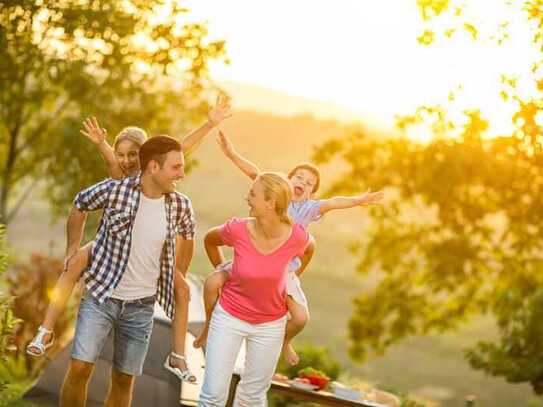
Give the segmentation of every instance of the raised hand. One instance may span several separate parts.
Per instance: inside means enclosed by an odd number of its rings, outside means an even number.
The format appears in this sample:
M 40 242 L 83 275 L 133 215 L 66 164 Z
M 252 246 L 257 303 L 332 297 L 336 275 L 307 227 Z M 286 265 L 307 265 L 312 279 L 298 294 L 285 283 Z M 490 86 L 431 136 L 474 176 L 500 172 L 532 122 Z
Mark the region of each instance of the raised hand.
M 225 136 L 223 132 L 219 130 L 219 133 L 217 137 L 217 141 L 220 147 L 223 152 L 227 157 L 231 157 L 235 152 L 234 148 L 230 140 Z
M 384 192 L 382 191 L 372 192 L 369 188 L 366 192 L 356 198 L 358 198 L 358 204 L 362 206 L 369 205 L 380 205 L 382 200 L 384 196 Z
M 230 101 L 230 97 L 225 94 L 221 94 L 217 97 L 216 102 L 212 109 L 209 111 L 208 116 L 209 120 L 215 125 L 219 124 L 222 121 L 232 116 L 231 109 Z
M 90 140 L 97 145 L 103 143 L 106 139 L 107 131 L 99 126 L 96 117 L 88 118 L 83 122 L 84 130 L 79 131 L 86 137 Z

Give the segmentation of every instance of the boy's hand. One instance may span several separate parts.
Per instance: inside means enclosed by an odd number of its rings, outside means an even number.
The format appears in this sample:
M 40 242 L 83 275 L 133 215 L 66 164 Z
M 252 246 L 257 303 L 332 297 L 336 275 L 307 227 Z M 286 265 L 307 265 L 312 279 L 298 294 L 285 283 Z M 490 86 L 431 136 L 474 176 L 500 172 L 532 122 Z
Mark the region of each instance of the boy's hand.
M 98 145 L 104 142 L 106 138 L 107 131 L 99 126 L 97 120 L 95 117 L 91 118 L 87 118 L 83 123 L 86 131 L 81 130 L 80 132 L 86 137 L 94 143 Z
M 230 98 L 224 94 L 220 94 L 217 98 L 214 107 L 209 111 L 208 116 L 209 120 L 213 125 L 217 125 L 222 121 L 232 116 L 230 109 L 231 107 L 230 102 Z
M 224 154 L 228 157 L 230 157 L 235 154 L 235 151 L 233 146 L 229 139 L 226 137 L 222 131 L 219 131 L 219 133 L 217 137 L 217 141 L 220 147 Z
M 366 192 L 358 197 L 358 204 L 362 206 L 369 205 L 380 205 L 382 200 L 384 196 L 384 192 L 382 191 L 372 192 L 369 188 Z

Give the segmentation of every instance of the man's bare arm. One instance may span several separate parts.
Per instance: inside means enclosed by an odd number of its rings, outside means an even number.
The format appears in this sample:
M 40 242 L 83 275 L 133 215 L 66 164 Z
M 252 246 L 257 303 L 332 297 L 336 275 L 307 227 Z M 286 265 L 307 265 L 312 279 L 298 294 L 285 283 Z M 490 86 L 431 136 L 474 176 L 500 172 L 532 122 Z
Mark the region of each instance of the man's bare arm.
M 74 206 L 71 210 L 68 217 L 66 229 L 67 240 L 66 253 L 66 259 L 69 259 L 79 249 L 83 235 L 84 229 L 86 222 L 87 217 L 87 213 L 79 210 Z
M 181 273 L 185 278 L 188 272 L 188 269 L 192 259 L 194 251 L 194 241 L 185 239 L 178 235 L 176 245 L 175 268 L 176 271 Z

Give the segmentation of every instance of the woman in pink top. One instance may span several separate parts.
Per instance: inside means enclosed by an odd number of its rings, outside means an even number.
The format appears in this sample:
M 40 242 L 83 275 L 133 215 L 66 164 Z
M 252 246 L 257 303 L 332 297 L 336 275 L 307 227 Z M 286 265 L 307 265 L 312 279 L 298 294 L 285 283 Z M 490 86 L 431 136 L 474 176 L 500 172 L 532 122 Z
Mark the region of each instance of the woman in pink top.
M 225 262 L 220 246 L 231 246 L 235 251 L 230 279 L 223 287 L 219 301 L 212 314 L 206 349 L 206 366 L 203 386 L 198 406 L 224 406 L 237 356 L 243 340 L 246 339 L 246 356 L 245 365 L 237 391 L 238 406 L 265 406 L 267 393 L 281 350 L 287 318 L 286 295 L 287 265 L 293 257 L 302 256 L 306 248 L 312 243 L 309 235 L 301 225 L 292 225 L 286 211 L 291 199 L 291 184 L 284 176 L 270 172 L 259 174 L 247 196 L 251 218 L 231 219 L 221 226 L 211 229 L 205 237 L 205 246 L 209 259 L 215 267 Z

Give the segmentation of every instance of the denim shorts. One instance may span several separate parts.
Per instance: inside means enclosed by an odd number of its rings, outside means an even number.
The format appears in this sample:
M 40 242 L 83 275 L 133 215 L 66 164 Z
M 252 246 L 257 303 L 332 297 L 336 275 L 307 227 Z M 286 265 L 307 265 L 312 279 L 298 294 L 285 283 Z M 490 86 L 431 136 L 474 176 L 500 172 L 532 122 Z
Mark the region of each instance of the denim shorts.
M 114 333 L 113 367 L 118 371 L 132 376 L 141 375 L 144 362 L 148 348 L 153 325 L 153 320 L 155 297 L 148 297 L 129 302 L 110 298 L 101 304 L 88 292 L 83 295 L 80 304 L 72 350 L 71 358 L 95 364 L 112 329 Z

